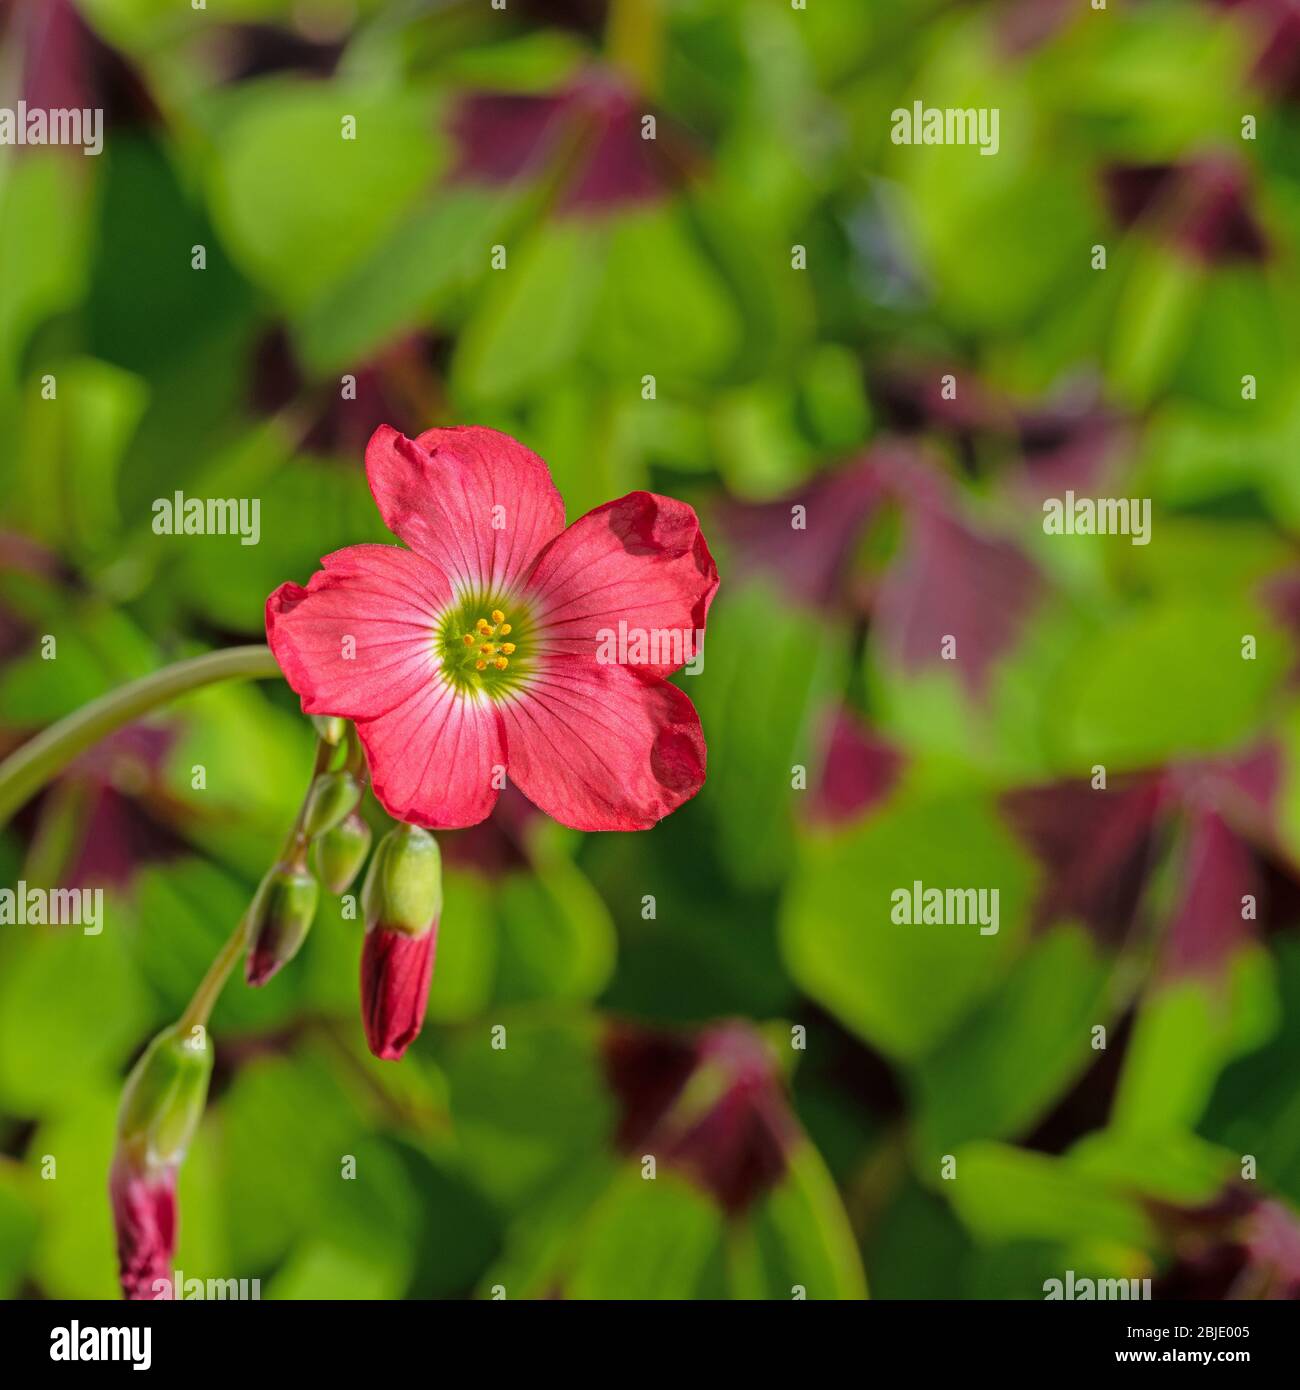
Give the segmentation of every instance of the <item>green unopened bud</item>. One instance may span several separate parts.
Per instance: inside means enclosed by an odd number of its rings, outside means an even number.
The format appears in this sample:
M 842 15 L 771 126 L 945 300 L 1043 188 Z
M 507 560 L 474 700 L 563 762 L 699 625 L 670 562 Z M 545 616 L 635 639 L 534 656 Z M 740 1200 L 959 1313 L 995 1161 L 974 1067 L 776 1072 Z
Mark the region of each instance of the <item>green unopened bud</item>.
M 206 1027 L 175 1025 L 158 1034 L 140 1057 L 126 1082 L 118 1117 L 119 1142 L 137 1165 L 176 1165 L 182 1160 L 204 1109 L 213 1062 L 213 1051 Z
M 403 824 L 397 826 L 382 839 L 373 858 L 363 887 L 362 900 L 367 930 L 377 927 L 400 931 L 409 935 L 419 935 L 428 930 L 442 911 L 441 853 L 434 837 L 419 827 Z
M 321 773 L 314 780 L 308 793 L 302 831 L 309 837 L 316 837 L 338 825 L 356 807 L 361 795 L 361 787 L 355 778 L 346 771 Z
M 249 930 L 249 952 L 246 962 L 246 979 L 250 985 L 261 986 L 296 955 L 308 932 L 315 914 L 319 892 L 316 878 L 305 870 L 282 865 L 269 872 L 260 886 L 250 909 Z
M 329 892 L 339 894 L 346 892 L 364 862 L 370 847 L 372 836 L 369 824 L 354 810 L 341 823 L 327 831 L 316 840 L 313 847 L 313 859 L 317 874 Z
M 337 747 L 343 740 L 347 733 L 347 722 L 344 718 L 337 716 L 312 716 L 312 722 L 321 740 L 333 747 Z

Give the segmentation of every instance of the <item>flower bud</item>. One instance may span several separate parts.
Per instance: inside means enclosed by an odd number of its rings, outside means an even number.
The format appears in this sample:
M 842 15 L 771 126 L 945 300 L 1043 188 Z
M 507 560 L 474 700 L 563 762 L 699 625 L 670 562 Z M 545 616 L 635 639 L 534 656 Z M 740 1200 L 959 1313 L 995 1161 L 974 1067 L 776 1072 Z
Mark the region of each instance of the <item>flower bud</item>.
M 118 1118 L 119 1147 L 138 1165 L 154 1168 L 177 1165 L 183 1157 L 204 1108 L 212 1066 L 212 1050 L 206 1028 L 186 1028 L 176 1025 L 158 1034 L 138 1060 L 125 1085 Z
M 312 721 L 320 739 L 332 747 L 337 747 L 343 740 L 347 733 L 347 722 L 344 718 L 337 716 L 312 716 Z
M 434 964 L 438 919 L 442 904 L 440 853 L 433 837 L 419 827 L 400 825 L 382 840 L 372 861 L 363 890 L 366 931 L 361 963 L 362 1014 L 368 1043 L 373 1055 L 385 1060 L 398 1060 L 421 1031 Z
M 390 831 L 380 843 L 373 858 L 363 887 L 362 902 L 367 928 L 382 927 L 415 936 L 427 931 L 442 911 L 441 855 L 436 840 L 426 831 L 416 826 L 403 824 Z
M 315 877 L 304 869 L 281 865 L 267 874 L 259 888 L 251 907 L 248 937 L 250 945 L 246 963 L 246 981 L 254 987 L 267 982 L 280 968 L 294 957 L 304 941 L 315 914 L 318 897 L 318 885 Z
M 159 1034 L 141 1056 L 126 1083 L 118 1118 L 118 1143 L 110 1173 L 109 1192 L 115 1227 L 121 1285 L 127 1299 L 150 1299 L 156 1296 L 156 1281 L 170 1278 L 177 1231 L 176 1173 L 201 1116 L 206 1099 L 212 1067 L 212 1051 L 206 1029 L 176 1026 Z
M 319 774 L 314 780 L 308 794 L 302 829 L 307 836 L 315 838 L 341 823 L 357 805 L 361 794 L 361 786 L 346 770 Z
M 313 846 L 313 860 L 317 875 L 330 893 L 341 894 L 347 891 L 364 862 L 370 847 L 372 836 L 369 824 L 354 810 L 338 825 L 327 831 L 316 840 Z
M 369 1048 L 376 1057 L 385 1060 L 399 1060 L 422 1029 L 433 970 L 437 933 L 437 921 L 419 936 L 386 927 L 368 928 L 364 940 L 361 964 L 361 990 L 363 1021 Z
M 120 1282 L 124 1297 L 130 1300 L 151 1300 L 156 1297 L 155 1284 L 160 1280 L 171 1280 L 177 1229 L 176 1169 L 169 1167 L 154 1171 L 138 1168 L 120 1154 L 115 1159 L 110 1173 L 109 1190 L 111 1207 L 115 1226 Z

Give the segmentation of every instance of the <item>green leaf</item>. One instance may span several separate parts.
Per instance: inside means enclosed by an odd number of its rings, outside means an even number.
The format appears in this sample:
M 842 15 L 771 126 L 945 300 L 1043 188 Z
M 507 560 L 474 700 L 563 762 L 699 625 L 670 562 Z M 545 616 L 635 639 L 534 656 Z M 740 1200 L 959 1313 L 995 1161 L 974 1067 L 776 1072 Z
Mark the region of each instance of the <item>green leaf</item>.
M 607 270 L 590 337 L 589 355 L 604 374 L 639 384 L 643 374 L 655 375 L 657 382 L 695 387 L 699 380 L 721 373 L 738 348 L 742 327 L 725 285 L 693 239 L 681 213 L 670 206 L 621 215 L 609 236 Z
M 515 400 L 546 385 L 572 363 L 585 332 L 603 272 L 605 232 L 581 221 L 544 222 L 522 245 L 507 247 L 507 267 L 491 272 L 483 298 L 459 339 L 453 366 L 453 383 L 457 392 L 472 400 L 490 402 Z M 483 247 L 485 259 L 492 248 Z
M 1034 942 L 1012 967 L 994 999 L 971 1015 L 916 1071 L 920 1144 L 928 1151 L 947 1151 L 970 1139 L 1010 1136 L 1028 1129 L 1048 1105 L 1095 1058 L 1090 1049 L 1091 1028 L 1105 1012 L 1104 991 L 1109 974 L 1086 932 L 1076 927 L 1063 927 Z
M 503 226 L 515 202 L 510 198 L 472 188 L 443 189 L 394 230 L 377 250 L 304 312 L 297 321 L 295 340 L 310 371 L 321 373 L 341 370 L 365 360 L 407 330 L 430 321 L 454 293 L 488 277 L 488 248 L 501 240 Z
M 504 1013 L 500 1019 L 481 1023 L 456 1037 L 443 1059 L 450 1088 L 452 1114 L 470 1178 L 495 1200 L 510 1208 L 525 1206 L 567 1171 L 602 1151 L 613 1131 L 612 1109 L 597 1051 L 597 1026 L 586 1018 L 554 1019 L 522 1013 Z M 504 1027 L 504 1046 L 493 1047 L 494 1026 Z
M 982 1241 L 1093 1239 L 1140 1246 L 1152 1239 L 1148 1223 L 1137 1200 L 1115 1194 L 1099 1179 L 1076 1171 L 1064 1160 L 995 1143 L 971 1143 L 956 1152 L 956 1177 L 939 1185 L 971 1232 Z
M 565 1291 L 574 1299 L 687 1299 L 697 1296 L 711 1261 L 715 1258 L 722 1238 L 723 1220 L 721 1211 L 705 1194 L 671 1173 L 662 1171 L 653 1181 L 643 1179 L 638 1168 L 626 1169 L 598 1200 L 586 1219 Z
M 419 91 L 385 82 L 273 80 L 233 92 L 227 114 L 217 122 L 218 153 L 212 183 L 213 212 L 230 250 L 246 272 L 290 311 L 305 309 L 367 257 L 394 228 L 403 208 L 420 188 L 429 186 L 444 152 L 427 98 Z M 342 121 L 355 117 L 355 139 L 344 139 Z
M 701 797 L 715 819 L 718 850 L 735 881 L 744 887 L 775 886 L 787 872 L 792 853 L 794 817 L 804 793 L 792 790 L 795 765 L 816 766 L 821 718 L 842 686 L 846 657 L 843 640 L 818 632 L 807 614 L 790 610 L 766 585 L 750 584 L 720 597 L 711 610 L 703 673 L 690 679 L 687 688 L 698 707 L 709 742 L 709 773 Z
M 497 892 L 497 912 L 500 925 L 500 962 L 495 996 L 500 1002 L 515 1003 L 535 999 L 590 999 L 599 993 L 612 973 L 617 948 L 614 930 L 606 905 L 583 874 L 562 851 L 537 855 L 533 874 L 507 874 Z
M 1116 1128 L 1157 1134 L 1194 1125 L 1204 1111 L 1221 1070 L 1233 1057 L 1259 1046 L 1277 1027 L 1277 1007 L 1271 959 L 1259 948 L 1243 951 L 1233 959 L 1226 979 L 1186 978 L 1155 986 L 1143 1000 L 1127 1053 L 1110 1121 Z
M 133 1046 L 139 1042 L 149 1019 L 148 998 L 138 979 L 129 936 L 122 930 L 122 915 L 106 895 L 100 934 L 86 935 L 77 927 L 3 927 L 3 964 L 0 968 L 0 1102 L 17 1114 L 40 1116 L 56 1114 L 102 1088 L 107 1079 L 118 1076 Z
M 1269 694 L 1284 673 L 1289 656 L 1284 644 L 1274 638 L 1271 625 L 1258 610 L 1229 602 L 1172 602 L 1139 610 L 1107 628 L 1077 652 L 1060 675 L 1056 705 L 1067 751 L 1081 765 L 1104 763 L 1109 768 L 1131 768 L 1236 747 L 1260 726 L 1267 711 Z M 1243 659 L 1242 638 L 1250 633 L 1259 639 L 1256 659 Z
M 791 1152 L 788 1171 L 781 1183 L 757 1205 L 749 1218 L 762 1265 L 762 1279 L 753 1282 L 752 1297 L 864 1300 L 867 1289 L 855 1237 L 835 1185 L 815 1147 L 803 1140 Z
M 857 1034 L 893 1056 L 915 1060 L 936 1047 L 974 1005 L 999 987 L 1024 926 L 1030 867 L 989 803 L 974 798 L 898 806 L 870 819 L 865 825 L 833 834 L 808 837 L 781 911 L 782 944 L 789 969 L 802 988 Z M 910 895 L 917 880 L 927 889 L 983 889 L 998 892 L 998 931 L 982 936 L 980 925 L 905 925 L 891 921 L 892 895 L 900 890 Z

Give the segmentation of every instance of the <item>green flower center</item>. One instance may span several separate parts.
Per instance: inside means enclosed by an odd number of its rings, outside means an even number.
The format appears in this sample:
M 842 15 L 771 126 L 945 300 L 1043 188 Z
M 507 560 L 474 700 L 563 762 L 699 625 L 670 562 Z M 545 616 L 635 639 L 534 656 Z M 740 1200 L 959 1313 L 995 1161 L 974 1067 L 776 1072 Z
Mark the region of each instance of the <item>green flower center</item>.
M 436 635 L 436 647 L 445 676 L 458 691 L 500 698 L 520 684 L 529 667 L 529 653 L 532 624 L 529 614 L 517 601 L 504 595 L 490 596 L 472 594 L 465 596 L 443 616 Z

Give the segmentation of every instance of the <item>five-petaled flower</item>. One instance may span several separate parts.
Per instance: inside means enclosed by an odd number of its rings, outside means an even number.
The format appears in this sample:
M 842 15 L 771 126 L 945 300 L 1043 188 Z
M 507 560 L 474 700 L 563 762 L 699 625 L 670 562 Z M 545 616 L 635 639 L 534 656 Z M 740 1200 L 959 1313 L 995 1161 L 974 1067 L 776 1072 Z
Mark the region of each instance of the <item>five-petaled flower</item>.
M 472 826 L 490 814 L 506 774 L 543 812 L 582 830 L 635 830 L 651 826 L 697 792 L 705 776 L 705 743 L 696 710 L 685 694 L 665 679 L 677 666 L 603 664 L 598 658 L 601 632 L 618 627 L 701 632 L 719 580 L 692 507 L 642 490 L 598 507 L 565 528 L 563 502 L 542 459 L 505 434 L 481 427 L 434 429 L 412 440 L 383 425 L 366 448 L 369 484 L 387 527 L 409 547 L 362 544 L 328 554 L 306 588 L 286 582 L 267 599 L 267 633 L 272 650 L 306 713 L 343 716 L 356 722 L 377 798 L 394 818 L 434 829 Z

